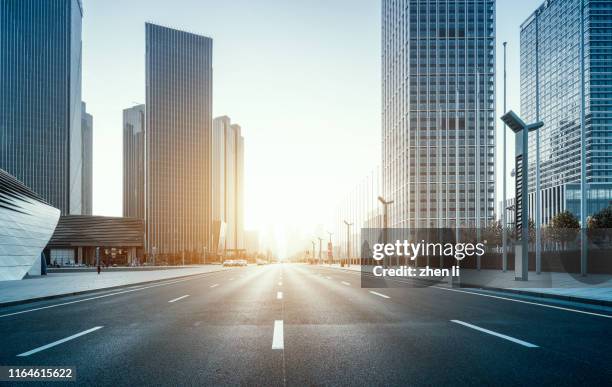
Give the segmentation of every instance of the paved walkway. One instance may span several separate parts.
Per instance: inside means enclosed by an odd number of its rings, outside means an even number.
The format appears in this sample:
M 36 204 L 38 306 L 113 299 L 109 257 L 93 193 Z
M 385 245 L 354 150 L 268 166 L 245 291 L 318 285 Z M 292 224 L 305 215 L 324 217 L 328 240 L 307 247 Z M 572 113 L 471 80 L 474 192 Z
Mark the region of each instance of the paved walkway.
M 461 269 L 461 285 L 468 286 L 506 290 L 542 296 L 553 296 L 570 299 L 595 301 L 612 302 L 612 275 L 590 275 L 582 278 L 579 274 L 557 273 L 543 273 L 538 275 L 534 272 L 529 272 L 529 281 L 525 282 L 514 280 L 515 275 L 514 271 L 487 270 Z M 356 265 L 341 268 L 338 264 L 330 265 L 326 264 L 322 266 L 355 271 L 360 271 L 362 266 Z
M 51 297 L 114 287 L 186 276 L 223 270 L 229 270 L 219 265 L 204 265 L 172 269 L 131 271 L 104 271 L 99 275 L 95 272 L 80 271 L 69 273 L 51 273 L 46 276 L 28 278 L 20 281 L 0 281 L 0 304 L 39 298 Z

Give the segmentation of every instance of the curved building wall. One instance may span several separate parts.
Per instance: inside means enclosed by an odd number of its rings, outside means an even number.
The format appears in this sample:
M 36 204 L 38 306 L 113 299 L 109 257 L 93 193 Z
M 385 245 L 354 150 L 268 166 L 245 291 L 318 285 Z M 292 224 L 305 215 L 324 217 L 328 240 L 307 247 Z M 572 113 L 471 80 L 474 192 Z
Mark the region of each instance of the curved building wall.
M 23 184 L 0 168 L 0 281 L 22 279 L 34 264 L 40 264 L 40 256 L 42 251 L 51 237 L 57 224 L 60 214 L 60 210 L 49 205 Z

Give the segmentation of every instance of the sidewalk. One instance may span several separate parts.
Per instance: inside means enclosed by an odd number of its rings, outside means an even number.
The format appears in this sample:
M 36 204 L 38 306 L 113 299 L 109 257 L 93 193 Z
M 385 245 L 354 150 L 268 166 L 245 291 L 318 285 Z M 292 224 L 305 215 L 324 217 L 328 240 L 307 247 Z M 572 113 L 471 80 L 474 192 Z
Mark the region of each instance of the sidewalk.
M 484 289 L 505 291 L 541 297 L 547 297 L 594 304 L 612 305 L 612 275 L 590 275 L 586 277 L 581 277 L 577 274 L 559 273 L 543 273 L 539 275 L 534 272 L 529 272 L 529 282 L 515 281 L 515 271 L 486 270 L 462 269 L 460 277 L 460 287 L 472 287 Z M 331 265 L 325 264 L 320 266 L 338 269 L 361 272 L 361 265 L 356 265 L 341 268 L 338 264 Z M 440 277 L 435 280 L 445 279 L 444 286 L 448 286 L 448 279 Z
M 99 275 L 94 271 L 76 271 L 68 273 L 50 273 L 45 276 L 28 278 L 18 281 L 0 281 L 0 306 L 4 306 L 29 302 L 37 300 L 114 288 L 130 285 L 207 273 L 228 270 L 219 265 L 203 265 L 201 266 L 183 267 L 172 269 L 165 268 L 161 270 L 119 271 L 104 271 Z

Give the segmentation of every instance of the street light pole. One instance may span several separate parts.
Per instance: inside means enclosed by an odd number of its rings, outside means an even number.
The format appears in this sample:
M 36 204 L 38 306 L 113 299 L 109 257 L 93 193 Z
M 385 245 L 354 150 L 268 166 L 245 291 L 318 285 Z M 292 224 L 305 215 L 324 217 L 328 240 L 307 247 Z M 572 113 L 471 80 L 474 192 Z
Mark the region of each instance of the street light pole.
M 350 228 L 353 224 L 354 223 L 350 223 L 345 220 L 344 219 L 344 223 L 347 227 L 347 264 L 349 268 L 350 266 L 351 261 L 350 248 Z
M 319 264 L 321 264 L 322 256 L 322 242 L 323 238 L 319 237 L 317 237 L 319 241 Z
M 328 231 L 327 232 L 329 235 L 329 243 L 328 248 L 329 249 L 331 249 L 332 255 L 333 253 L 332 236 L 334 234 Z M 330 257 L 329 251 L 328 249 L 328 258 L 331 262 L 331 258 L 334 256 Z
M 389 205 L 394 203 L 394 200 L 386 201 L 382 196 L 378 196 L 378 201 L 382 203 L 383 207 L 383 243 L 386 244 L 387 242 L 387 238 L 388 218 L 388 207 Z M 399 256 L 398 259 L 399 261 Z
M 503 188 L 502 211 L 502 247 L 503 249 L 502 266 L 503 273 L 507 271 L 507 260 L 508 256 L 507 249 L 507 216 L 506 212 L 507 188 L 507 148 L 506 150 L 507 143 L 506 126 L 504 123 L 503 138 Z M 506 83 L 507 71 L 506 73 L 507 46 L 507 42 L 503 42 L 504 52 L 503 77 L 503 111 L 506 111 L 506 95 L 507 90 Z
M 586 138 L 585 115 L 586 104 L 585 103 L 585 66 L 584 57 L 585 53 L 584 34 L 585 30 L 584 21 L 584 0 L 580 0 L 580 77 L 580 120 L 581 134 L 580 138 L 581 144 L 581 167 L 580 190 L 581 194 L 580 209 L 581 253 L 580 268 L 581 276 L 587 276 L 587 260 L 588 256 L 587 243 L 587 218 L 586 214 L 587 208 L 587 187 L 586 176 L 587 172 L 586 165 Z
M 312 261 L 314 262 L 316 257 L 315 242 L 313 241 L 311 241 L 312 247 Z

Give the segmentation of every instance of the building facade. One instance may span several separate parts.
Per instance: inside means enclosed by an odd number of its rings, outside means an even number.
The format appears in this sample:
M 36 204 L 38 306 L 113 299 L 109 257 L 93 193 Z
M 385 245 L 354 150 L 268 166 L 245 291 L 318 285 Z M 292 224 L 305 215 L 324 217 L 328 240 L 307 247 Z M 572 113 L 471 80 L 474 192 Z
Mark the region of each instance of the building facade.
M 212 39 L 191 33 L 153 24 L 146 22 L 146 95 L 145 182 L 146 249 L 149 254 L 169 254 L 174 255 L 196 251 L 201 252 L 210 247 L 212 222 L 211 201 L 212 91 Z
M 41 254 L 52 235 L 60 217 L 60 211 L 49 205 L 39 196 L 14 177 L 0 168 L 0 281 L 21 279 L 28 273 L 36 275 L 41 275 Z
M 82 209 L 81 213 L 84 215 L 92 215 L 92 209 L 93 167 L 93 118 L 91 114 L 87 113 L 86 109 L 86 105 L 83 101 L 82 106 L 81 128 L 82 138 L 82 153 L 81 157 L 82 161 L 82 188 L 81 192 L 82 204 Z
M 224 225 L 225 231 L 225 238 L 221 248 L 226 251 L 231 250 L 244 249 L 244 210 L 243 206 L 244 178 L 244 139 L 241 133 L 241 126 L 231 123 L 231 119 L 225 115 L 213 120 L 212 176 L 213 180 L 212 189 L 212 206 L 213 220 L 217 221 L 215 225 Z
M 0 0 L 0 166 L 38 194 L 51 205 L 60 209 L 63 214 L 81 212 L 82 167 L 81 114 L 81 27 L 83 12 L 81 2 L 77 0 L 48 1 L 44 0 Z
M 612 0 L 546 0 L 521 26 L 521 115 L 528 122 L 543 121 L 544 127 L 540 129 L 540 139 L 541 223 L 546 224 L 557 214 L 565 210 L 571 211 L 580 219 L 581 137 L 581 91 L 582 81 L 580 71 L 580 24 L 581 6 L 584 6 L 584 68 L 586 157 L 587 217 L 612 203 L 612 74 L 610 60 L 612 43 Z M 535 135 L 530 135 L 529 156 L 530 217 L 535 220 L 535 186 L 536 142 Z
M 123 216 L 128 217 L 144 219 L 145 215 L 145 163 L 145 105 L 142 104 L 123 110 Z
M 395 201 L 389 208 L 389 226 L 406 228 L 425 227 L 467 227 L 482 226 L 494 219 L 495 201 L 495 0 L 441 2 L 434 0 L 382 0 L 382 170 L 384 199 Z

